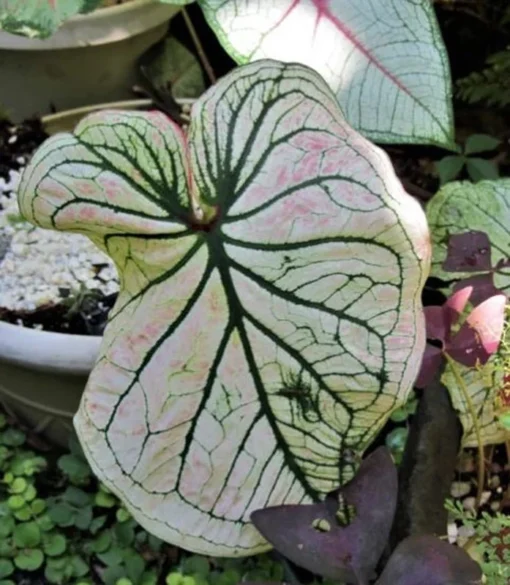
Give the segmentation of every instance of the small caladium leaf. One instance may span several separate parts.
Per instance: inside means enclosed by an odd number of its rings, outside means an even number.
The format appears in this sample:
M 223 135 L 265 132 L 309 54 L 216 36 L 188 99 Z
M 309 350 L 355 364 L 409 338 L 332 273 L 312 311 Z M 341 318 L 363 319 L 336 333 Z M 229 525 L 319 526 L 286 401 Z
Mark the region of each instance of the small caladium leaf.
M 478 564 L 461 548 L 450 544 L 434 536 L 428 535 L 410 536 L 402 541 L 395 550 L 387 564 L 380 578 L 376 581 L 375 585 L 478 585 L 482 583 L 483 574 Z
M 500 292 L 510 293 L 510 271 L 508 267 L 510 255 L 510 239 L 509 235 L 510 217 L 510 179 L 500 179 L 495 181 L 482 181 L 476 184 L 468 182 L 454 182 L 443 187 L 427 204 L 427 215 L 433 239 L 433 259 L 432 276 L 440 278 L 445 281 L 467 278 L 486 272 L 490 268 L 494 268 L 494 285 Z
M 363 461 L 354 479 L 343 487 L 329 495 L 323 503 L 299 506 L 295 505 L 281 506 L 259 510 L 252 513 L 251 517 L 256 527 L 279 552 L 298 565 L 318 575 L 348 583 L 367 583 L 373 576 L 374 570 L 386 545 L 396 509 L 397 483 L 397 471 L 387 447 L 380 447 Z M 350 514 L 346 522 L 342 519 Z
M 69 18 L 79 13 L 91 11 L 100 5 L 101 0 L 0 0 L 0 28 L 7 32 L 35 38 L 46 38 L 50 36 Z
M 306 64 L 319 72 L 333 89 L 350 124 L 375 142 L 421 143 L 435 144 L 454 149 L 451 99 L 452 91 L 446 50 L 443 44 L 432 4 L 427 0 L 412 2 L 408 0 L 356 0 L 261 0 L 254 2 L 239 0 L 198 0 L 206 18 L 224 47 L 239 64 L 265 58 Z
M 429 241 L 427 225 L 419 204 L 403 192 L 386 155 L 347 126 L 332 92 L 315 72 L 301 65 L 262 61 L 234 70 L 200 98 L 194 106 L 187 136 L 162 113 L 101 112 L 84 119 L 72 134 L 60 134 L 47 140 L 24 172 L 17 196 L 25 218 L 44 227 L 85 233 L 114 259 L 120 273 L 121 289 L 102 342 L 100 356 L 88 382 L 75 425 L 94 472 L 123 501 L 136 520 L 159 537 L 187 549 L 215 556 L 247 555 L 269 547 L 250 522 L 250 512 L 261 507 L 312 502 L 352 477 L 358 462 L 341 457 L 348 448 L 359 458 L 394 409 L 406 403 L 424 350 L 425 334 L 420 295 L 428 271 Z

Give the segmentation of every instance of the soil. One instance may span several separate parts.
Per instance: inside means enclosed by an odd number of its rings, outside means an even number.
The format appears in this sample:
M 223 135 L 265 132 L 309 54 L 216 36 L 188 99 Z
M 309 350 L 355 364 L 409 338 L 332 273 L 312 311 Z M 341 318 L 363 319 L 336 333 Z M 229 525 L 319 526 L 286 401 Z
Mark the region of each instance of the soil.
M 44 131 L 40 119 L 34 119 L 27 120 L 20 124 L 16 125 L 11 124 L 8 120 L 0 119 L 0 177 L 7 181 L 9 177 L 9 171 L 12 170 L 18 171 L 25 166 L 28 159 L 39 145 L 48 137 Z

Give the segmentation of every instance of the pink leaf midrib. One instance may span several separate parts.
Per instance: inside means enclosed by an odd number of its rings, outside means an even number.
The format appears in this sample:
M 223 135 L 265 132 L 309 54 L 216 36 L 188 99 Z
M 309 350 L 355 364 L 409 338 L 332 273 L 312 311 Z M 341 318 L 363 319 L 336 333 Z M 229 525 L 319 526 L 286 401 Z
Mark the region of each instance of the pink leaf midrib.
M 314 31 L 314 36 L 317 31 L 320 21 L 324 18 L 330 20 L 342 35 L 350 41 L 367 59 L 371 63 L 378 69 L 403 92 L 414 99 L 414 97 L 408 88 L 390 71 L 358 40 L 354 34 L 337 16 L 333 14 L 330 8 L 331 0 L 312 0 L 313 5 L 317 8 L 317 16 L 315 20 Z M 271 32 L 278 28 L 293 11 L 298 7 L 302 0 L 292 0 L 291 4 L 282 16 L 272 28 L 267 32 Z

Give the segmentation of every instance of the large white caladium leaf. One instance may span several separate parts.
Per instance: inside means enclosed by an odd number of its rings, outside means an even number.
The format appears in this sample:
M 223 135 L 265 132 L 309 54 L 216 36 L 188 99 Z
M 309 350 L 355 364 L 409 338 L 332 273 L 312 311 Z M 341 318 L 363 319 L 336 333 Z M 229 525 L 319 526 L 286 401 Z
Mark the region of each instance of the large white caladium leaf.
M 448 58 L 430 0 L 261 0 L 254 2 L 243 0 L 199 0 L 205 16 L 225 48 L 239 64 L 265 58 L 306 64 L 319 72 L 333 89 L 349 123 L 363 134 L 376 142 L 434 144 L 455 149 L 451 98 L 452 92 Z
M 188 137 L 162 113 L 102 112 L 86 118 L 73 133 L 54 136 L 41 148 L 23 175 L 19 192 L 20 208 L 27 219 L 44 227 L 84 232 L 116 261 L 122 288 L 104 337 L 100 357 L 91 375 L 75 424 L 93 471 L 117 494 L 142 525 L 161 538 L 191 550 L 212 555 L 248 555 L 269 547 L 249 521 L 251 511 L 274 504 L 310 502 L 353 475 L 355 463 L 394 409 L 405 402 L 418 370 L 425 342 L 420 294 L 429 266 L 429 238 L 426 220 L 418 204 L 403 191 L 385 154 L 348 127 L 329 88 L 314 71 L 302 66 L 262 61 L 235 70 L 200 98 L 193 109 Z
M 481 277 L 492 270 L 494 286 L 508 296 L 510 291 L 510 268 L 506 265 L 510 255 L 510 179 L 499 179 L 492 181 L 482 181 L 475 184 L 468 182 L 453 182 L 446 185 L 430 200 L 427 210 L 433 244 L 433 254 L 431 275 L 448 282 Z M 501 355 L 494 355 L 483 368 L 469 368 L 455 363 L 476 411 L 482 439 L 485 444 L 496 444 L 508 439 L 508 434 L 497 420 L 497 397 L 504 385 L 505 373 L 501 367 Z M 478 247 L 470 245 L 470 251 L 473 255 L 472 264 L 469 271 L 451 271 L 444 268 L 452 236 L 473 234 L 480 231 L 488 237 L 489 246 Z M 464 444 L 473 446 L 477 444 L 472 414 L 451 368 L 448 364 L 442 379 L 450 391 L 453 404 L 459 413 L 465 432 Z M 507 347 L 500 347 L 500 351 L 507 351 Z

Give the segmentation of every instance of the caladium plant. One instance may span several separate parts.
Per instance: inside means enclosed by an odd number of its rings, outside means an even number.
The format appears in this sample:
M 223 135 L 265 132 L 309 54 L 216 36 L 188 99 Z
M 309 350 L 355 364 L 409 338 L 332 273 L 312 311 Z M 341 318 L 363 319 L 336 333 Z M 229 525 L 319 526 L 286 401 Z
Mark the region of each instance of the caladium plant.
M 99 358 L 89 380 L 75 424 L 88 459 L 99 478 L 122 499 L 138 521 L 160 537 L 188 549 L 212 555 L 248 555 L 269 547 L 249 521 L 250 512 L 264 505 L 312 502 L 352 476 L 359 458 L 393 410 L 405 403 L 418 371 L 426 339 L 420 295 L 428 271 L 430 250 L 428 228 L 420 205 L 404 192 L 385 154 L 349 127 L 333 94 L 317 73 L 303 66 L 264 60 L 233 70 L 194 104 L 188 135 L 161 113 L 107 111 L 88 116 L 73 133 L 54 136 L 42 146 L 23 175 L 17 198 L 24 217 L 43 227 L 84 233 L 111 256 L 120 271 L 121 289 L 104 336 Z
M 354 479 L 341 488 L 329 493 L 323 502 L 309 505 L 285 505 L 257 510 L 251 514 L 254 524 L 279 552 L 297 564 L 320 576 L 346 584 L 365 585 L 377 578 L 376 569 L 386 546 L 397 507 L 397 472 L 388 450 L 381 446 L 363 461 Z M 461 549 L 446 542 L 435 536 L 423 534 L 409 536 L 400 542 L 390 557 L 374 585 L 476 585 L 482 582 L 481 568 Z
M 7 32 L 37 38 L 46 38 L 50 36 L 68 19 L 77 14 L 91 11 L 98 7 L 102 0 L 0 0 L 0 29 Z

